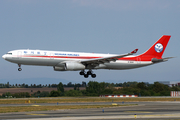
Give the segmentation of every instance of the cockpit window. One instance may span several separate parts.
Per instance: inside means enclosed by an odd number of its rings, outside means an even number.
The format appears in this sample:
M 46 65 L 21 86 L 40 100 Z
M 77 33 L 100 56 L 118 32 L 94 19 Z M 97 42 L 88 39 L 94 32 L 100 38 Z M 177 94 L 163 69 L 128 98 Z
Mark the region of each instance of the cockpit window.
M 12 53 L 5 53 L 8 55 L 12 55 Z

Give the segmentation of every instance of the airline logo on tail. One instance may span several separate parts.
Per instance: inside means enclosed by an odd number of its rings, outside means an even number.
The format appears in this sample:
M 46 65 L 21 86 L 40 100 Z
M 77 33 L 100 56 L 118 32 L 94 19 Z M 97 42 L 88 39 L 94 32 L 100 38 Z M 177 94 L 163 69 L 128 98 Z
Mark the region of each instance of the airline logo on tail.
M 157 43 L 155 46 L 155 51 L 159 53 L 163 51 L 163 45 L 161 43 Z

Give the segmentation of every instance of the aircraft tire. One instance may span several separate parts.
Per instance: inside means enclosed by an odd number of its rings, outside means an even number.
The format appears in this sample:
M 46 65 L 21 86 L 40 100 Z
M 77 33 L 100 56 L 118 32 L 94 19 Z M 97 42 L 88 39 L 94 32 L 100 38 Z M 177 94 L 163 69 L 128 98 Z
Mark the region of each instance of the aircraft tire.
M 78 73 L 81 75 L 83 75 L 86 74 L 82 71 Z
M 96 77 L 96 74 L 92 74 L 91 77 L 94 78 Z
M 88 74 L 84 74 L 84 77 L 87 78 L 90 76 Z
M 90 71 L 87 72 L 88 75 L 92 75 L 92 72 Z
M 18 68 L 18 71 L 22 71 L 22 69 L 20 68 Z

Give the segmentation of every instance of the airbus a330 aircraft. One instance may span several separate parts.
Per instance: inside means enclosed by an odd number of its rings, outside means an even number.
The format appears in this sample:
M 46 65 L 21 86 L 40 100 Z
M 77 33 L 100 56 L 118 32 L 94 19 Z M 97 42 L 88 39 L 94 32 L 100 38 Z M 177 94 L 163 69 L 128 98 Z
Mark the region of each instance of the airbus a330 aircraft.
M 79 74 L 84 76 L 87 79 L 90 74 L 92 78 L 96 78 L 96 74 L 94 74 L 92 70 L 95 69 L 110 69 L 117 70 L 128 69 L 137 68 L 150 65 L 161 62 L 167 61 L 170 57 L 166 58 L 162 58 L 162 56 L 171 36 L 167 35 L 163 35 L 151 48 L 144 53 L 136 56 L 131 56 L 139 50 L 137 49 L 129 53 L 120 55 L 114 54 L 100 54 L 90 53 L 74 52 L 54 51 L 36 50 L 32 50 L 26 49 L 10 51 L 1 57 L 10 62 L 15 63 L 19 65 L 18 71 L 21 71 L 21 65 L 30 65 L 47 66 L 51 66 L 53 67 L 55 71 L 76 71 L 80 70 Z M 86 68 L 89 71 L 85 72 Z

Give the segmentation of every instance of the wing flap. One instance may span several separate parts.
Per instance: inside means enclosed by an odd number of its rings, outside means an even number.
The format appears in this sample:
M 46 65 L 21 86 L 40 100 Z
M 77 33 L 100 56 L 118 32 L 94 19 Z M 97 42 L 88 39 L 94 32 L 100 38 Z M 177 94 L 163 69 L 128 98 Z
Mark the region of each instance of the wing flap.
M 81 63 L 86 64 L 100 64 L 109 63 L 110 61 L 114 61 L 114 62 L 120 58 L 134 54 L 139 50 L 137 49 L 133 50 L 132 52 L 125 54 L 115 56 L 107 57 L 93 59 L 87 60 L 82 60 Z

